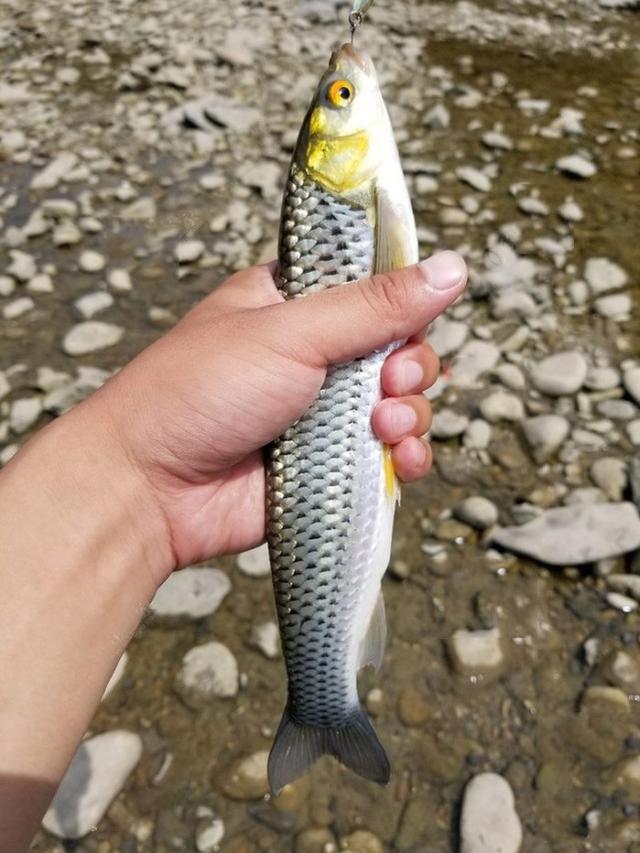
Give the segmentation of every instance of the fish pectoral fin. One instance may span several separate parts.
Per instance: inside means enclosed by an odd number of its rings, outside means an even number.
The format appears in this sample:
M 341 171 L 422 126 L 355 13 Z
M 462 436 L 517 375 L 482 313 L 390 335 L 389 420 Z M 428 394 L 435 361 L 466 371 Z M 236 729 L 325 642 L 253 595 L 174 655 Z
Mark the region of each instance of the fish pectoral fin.
M 371 664 L 377 672 L 381 667 L 384 656 L 387 634 L 385 608 L 382 591 L 380 591 L 370 618 L 369 624 L 360 646 L 358 664 L 359 669 Z
M 385 751 L 364 710 L 359 706 L 345 724 L 339 727 L 298 725 L 292 718 L 287 707 L 284 712 L 268 759 L 268 779 L 273 796 L 278 794 L 283 787 L 301 776 L 324 754 L 331 755 L 344 765 L 364 778 L 382 784 L 387 784 L 390 776 L 390 765 Z
M 394 208 L 386 190 L 378 184 L 375 191 L 376 203 L 376 233 L 375 246 L 374 273 L 388 272 L 392 270 L 403 268 L 413 262 L 408 246 L 402 220 Z

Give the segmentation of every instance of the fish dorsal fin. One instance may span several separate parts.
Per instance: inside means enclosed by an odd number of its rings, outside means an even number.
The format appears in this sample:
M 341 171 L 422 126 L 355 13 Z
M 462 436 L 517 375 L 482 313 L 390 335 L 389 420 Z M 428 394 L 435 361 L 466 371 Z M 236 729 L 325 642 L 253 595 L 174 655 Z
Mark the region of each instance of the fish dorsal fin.
M 385 189 L 377 184 L 375 193 L 376 201 L 376 231 L 374 273 L 387 272 L 404 267 L 414 262 L 408 247 L 407 236 L 404 231 L 402 219 L 394 208 Z
M 384 600 L 381 589 L 374 606 L 366 633 L 361 643 L 359 655 L 358 667 L 362 668 L 367 665 L 371 665 L 378 671 L 382 665 L 386 642 L 386 621 Z

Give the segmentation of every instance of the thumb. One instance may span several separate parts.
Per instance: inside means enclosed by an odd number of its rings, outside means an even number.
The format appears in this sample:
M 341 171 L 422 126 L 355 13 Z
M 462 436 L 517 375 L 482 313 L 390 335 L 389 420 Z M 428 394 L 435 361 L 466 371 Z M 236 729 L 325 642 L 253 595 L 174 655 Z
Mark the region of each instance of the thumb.
M 271 307 L 270 311 L 278 312 L 282 330 L 279 336 L 280 347 L 284 341 L 295 352 L 298 359 L 317 365 L 344 362 L 408 337 L 424 328 L 458 297 L 466 285 L 467 273 L 465 261 L 453 251 L 443 251 L 417 264 L 343 286 L 339 286 Z

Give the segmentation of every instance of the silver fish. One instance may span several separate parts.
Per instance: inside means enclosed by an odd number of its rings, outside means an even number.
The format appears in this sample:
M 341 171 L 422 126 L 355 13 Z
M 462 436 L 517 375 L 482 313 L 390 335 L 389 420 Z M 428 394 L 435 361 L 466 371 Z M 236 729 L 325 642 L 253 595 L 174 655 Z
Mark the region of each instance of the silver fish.
M 288 679 L 288 701 L 270 754 L 268 767 L 271 789 L 277 791 L 306 771 L 322 754 L 329 754 L 365 778 L 386 784 L 390 774 L 389 760 L 357 697 L 357 672 L 364 664 L 381 665 L 386 634 L 381 582 L 389 560 L 393 520 L 398 488 L 389 452 L 373 434 L 370 422 L 374 407 L 381 398 L 380 372 L 385 359 L 398 343 L 352 362 L 329 368 L 321 393 L 303 417 L 271 446 L 267 476 L 267 531 L 276 604 Z M 371 59 L 348 44 L 335 51 L 316 91 L 300 131 L 284 195 L 280 230 L 278 285 L 286 299 L 295 297 L 417 262 L 417 241 L 413 215 L 390 123 Z

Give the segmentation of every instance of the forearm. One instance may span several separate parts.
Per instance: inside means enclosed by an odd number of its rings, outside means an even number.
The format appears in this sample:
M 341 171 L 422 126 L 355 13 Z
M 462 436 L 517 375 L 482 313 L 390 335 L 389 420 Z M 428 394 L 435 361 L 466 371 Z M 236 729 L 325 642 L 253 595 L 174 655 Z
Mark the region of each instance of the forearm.
M 0 474 L 0 802 L 0 836 L 7 851 L 24 850 L 94 712 L 109 677 L 162 578 L 171 570 L 163 520 L 147 495 L 145 485 L 99 419 L 100 407 L 91 402 L 50 425 L 34 438 Z

